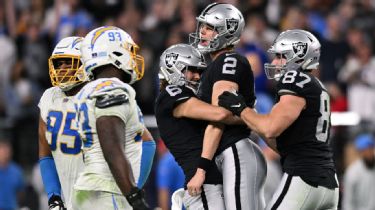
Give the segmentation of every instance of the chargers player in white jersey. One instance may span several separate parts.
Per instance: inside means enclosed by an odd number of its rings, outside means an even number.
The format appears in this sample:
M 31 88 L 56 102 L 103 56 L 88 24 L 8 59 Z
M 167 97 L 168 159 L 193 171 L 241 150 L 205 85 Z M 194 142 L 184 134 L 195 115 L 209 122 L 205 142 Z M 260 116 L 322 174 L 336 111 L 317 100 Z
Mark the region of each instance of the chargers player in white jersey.
M 49 60 L 49 72 L 51 81 L 53 86 L 45 91 L 39 102 L 40 113 L 39 126 L 39 159 L 41 173 L 43 181 L 49 200 L 49 209 L 66 209 L 65 206 L 69 209 L 71 209 L 71 194 L 74 183 L 78 176 L 78 174 L 83 167 L 83 160 L 81 150 L 81 141 L 78 131 L 74 128 L 76 116 L 72 97 L 83 87 L 87 78 L 84 73 L 81 60 L 80 45 L 83 39 L 82 37 L 68 37 L 61 40 L 56 46 Z M 62 193 L 65 201 L 65 205 L 63 204 Z
M 142 78 L 144 67 L 143 57 L 137 54 L 138 47 L 126 32 L 116 27 L 109 26 L 95 29 L 86 35 L 82 43 L 81 49 L 82 57 L 87 75 L 94 80 L 85 85 L 75 97 L 75 106 L 77 114 L 77 121 L 82 140 L 85 166 L 74 187 L 73 198 L 73 207 L 78 210 L 110 209 L 129 209 L 140 210 L 149 209 L 144 199 L 143 194 L 134 181 L 140 176 L 140 167 L 142 148 L 140 137 L 145 130 L 139 116 L 139 109 L 136 102 L 134 89 L 129 85 Z

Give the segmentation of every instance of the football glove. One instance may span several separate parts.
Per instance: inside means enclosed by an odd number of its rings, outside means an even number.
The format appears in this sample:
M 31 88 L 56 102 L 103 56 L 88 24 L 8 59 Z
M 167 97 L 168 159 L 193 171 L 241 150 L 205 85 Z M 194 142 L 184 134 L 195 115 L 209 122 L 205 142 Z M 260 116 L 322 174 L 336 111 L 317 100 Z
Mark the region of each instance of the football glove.
M 57 195 L 53 195 L 53 197 L 52 195 L 48 201 L 49 209 L 50 210 L 67 210 L 65 206 L 64 207 L 64 203 L 61 198 L 61 197 Z
M 130 205 L 133 207 L 133 210 L 150 210 L 150 209 L 144 198 L 144 194 L 143 191 L 136 187 L 132 188 L 130 193 L 129 194 L 125 196 Z
M 235 92 L 233 92 L 225 91 L 224 93 L 219 96 L 219 103 L 218 101 L 219 106 L 221 106 L 227 109 L 237 116 L 240 116 L 242 111 L 247 107 L 245 100 L 243 96 Z

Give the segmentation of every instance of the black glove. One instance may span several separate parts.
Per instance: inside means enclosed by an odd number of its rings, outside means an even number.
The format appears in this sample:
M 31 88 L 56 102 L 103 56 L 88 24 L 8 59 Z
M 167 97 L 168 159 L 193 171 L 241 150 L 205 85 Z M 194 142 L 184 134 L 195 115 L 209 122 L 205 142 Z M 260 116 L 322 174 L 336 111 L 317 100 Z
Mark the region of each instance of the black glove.
M 65 206 L 64 207 L 64 203 L 61 198 L 61 197 L 57 195 L 54 195 L 48 200 L 49 210 L 67 210 Z
M 143 191 L 136 187 L 134 187 L 133 189 L 132 187 L 130 194 L 129 194 L 125 196 L 130 205 L 133 207 L 133 210 L 150 210 L 150 209 L 144 198 L 144 194 Z
M 227 109 L 237 116 L 240 116 L 241 113 L 247 106 L 245 102 L 245 100 L 243 96 L 237 93 L 233 92 L 226 91 L 218 97 L 219 101 L 218 103 L 220 107 L 221 106 Z

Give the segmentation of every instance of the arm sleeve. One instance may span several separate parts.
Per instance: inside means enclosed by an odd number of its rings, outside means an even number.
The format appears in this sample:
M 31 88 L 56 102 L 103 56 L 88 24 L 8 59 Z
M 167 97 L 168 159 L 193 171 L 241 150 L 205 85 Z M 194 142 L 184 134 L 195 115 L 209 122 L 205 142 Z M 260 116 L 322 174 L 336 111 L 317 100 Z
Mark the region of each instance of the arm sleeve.
M 61 187 L 55 164 L 55 163 L 52 157 L 48 156 L 44 157 L 39 160 L 41 174 L 46 193 L 47 193 L 48 198 L 49 198 L 54 195 L 62 196 L 61 195 Z
M 138 188 L 142 188 L 146 182 L 151 170 L 154 156 L 155 155 L 156 145 L 154 140 L 149 140 L 151 141 L 143 141 L 142 144 L 142 150 L 141 163 L 140 174 L 137 185 Z

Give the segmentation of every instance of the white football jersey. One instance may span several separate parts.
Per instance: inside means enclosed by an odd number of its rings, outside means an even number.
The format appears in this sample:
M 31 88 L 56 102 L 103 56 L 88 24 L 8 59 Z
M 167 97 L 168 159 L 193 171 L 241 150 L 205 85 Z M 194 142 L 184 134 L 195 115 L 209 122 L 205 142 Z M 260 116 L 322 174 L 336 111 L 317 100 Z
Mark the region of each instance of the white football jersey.
M 78 115 L 77 120 L 80 134 L 83 142 L 82 146 L 83 150 L 85 167 L 83 173 L 79 176 L 74 189 L 81 190 L 87 190 L 104 191 L 121 194 L 121 192 L 114 179 L 107 163 L 103 155 L 98 137 L 96 126 L 96 119 L 102 116 L 116 116 L 123 120 L 126 128 L 123 145 L 125 145 L 124 151 L 133 171 L 134 178 L 137 182 L 140 172 L 140 166 L 142 150 L 142 136 L 144 128 L 142 123 L 141 114 L 135 99 L 135 90 L 129 85 L 122 82 L 116 78 L 103 78 L 87 83 L 75 97 L 75 104 Z M 96 105 L 97 98 L 102 97 L 123 95 L 127 94 L 128 101 L 124 103 L 103 108 L 98 108 Z
M 76 128 L 76 115 L 73 100 L 73 96 L 66 96 L 64 92 L 58 87 L 51 87 L 45 91 L 39 102 L 40 113 L 41 117 L 46 124 L 46 138 L 50 147 L 55 163 L 62 189 L 63 196 L 68 209 L 71 209 L 71 197 L 74 184 L 77 179 L 78 175 L 83 168 L 83 158 L 81 150 L 81 146 L 82 142 L 77 129 Z

